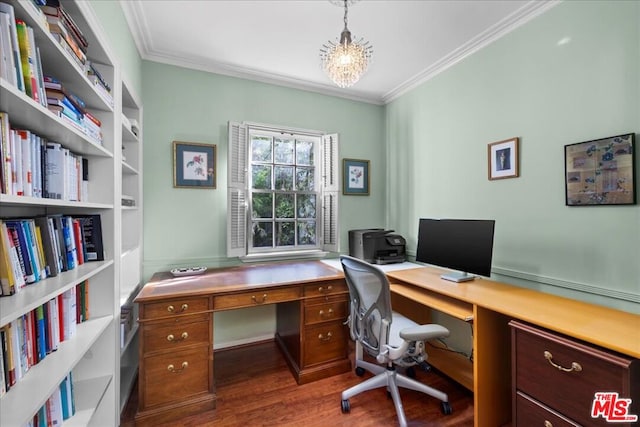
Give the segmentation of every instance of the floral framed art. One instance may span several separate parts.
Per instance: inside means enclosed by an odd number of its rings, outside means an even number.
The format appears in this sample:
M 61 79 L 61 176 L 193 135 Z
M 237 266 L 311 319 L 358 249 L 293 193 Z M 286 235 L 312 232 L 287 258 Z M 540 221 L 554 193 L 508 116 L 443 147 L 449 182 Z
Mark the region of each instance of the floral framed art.
M 488 180 L 494 180 L 519 177 L 519 158 L 518 153 L 519 137 L 509 139 L 488 144 Z
M 369 195 L 370 191 L 370 171 L 369 167 L 370 163 L 368 160 L 348 159 L 343 159 L 343 195 Z
M 216 189 L 216 145 L 212 144 L 173 141 L 173 174 L 174 180 L 172 185 L 176 188 L 191 188 Z
M 635 170 L 635 134 L 631 133 L 573 144 L 565 145 L 565 174 L 566 206 L 621 205 L 636 205 Z

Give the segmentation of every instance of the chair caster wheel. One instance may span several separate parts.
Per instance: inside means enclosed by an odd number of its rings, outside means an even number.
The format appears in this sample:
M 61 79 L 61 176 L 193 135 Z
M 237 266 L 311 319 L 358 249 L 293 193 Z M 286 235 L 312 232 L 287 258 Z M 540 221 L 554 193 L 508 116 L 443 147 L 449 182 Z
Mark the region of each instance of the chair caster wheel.
M 362 377 L 365 373 L 366 372 L 364 368 L 360 367 L 357 367 L 355 370 L 356 375 L 360 377 Z
M 441 410 L 444 415 L 448 415 L 452 414 L 452 408 L 449 402 L 441 402 Z
M 405 373 L 407 377 L 414 379 L 416 378 L 416 370 L 412 367 L 408 367 L 407 369 L 406 367 Z
M 350 411 L 350 403 L 348 399 L 341 401 L 341 409 L 342 413 L 349 413 Z

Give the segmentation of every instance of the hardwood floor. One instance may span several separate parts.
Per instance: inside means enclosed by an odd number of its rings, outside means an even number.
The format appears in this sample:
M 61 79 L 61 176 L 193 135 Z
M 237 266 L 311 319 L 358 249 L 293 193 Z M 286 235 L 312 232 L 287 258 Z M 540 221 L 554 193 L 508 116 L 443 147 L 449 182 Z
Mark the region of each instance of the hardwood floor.
M 217 397 L 217 406 L 215 410 L 187 417 L 179 421 L 163 424 L 157 427 L 255 426 L 391 426 L 398 425 L 395 409 L 384 388 L 365 392 L 350 399 L 351 409 L 350 414 L 342 414 L 340 409 L 341 391 L 363 380 L 352 371 L 298 387 L 274 341 L 239 348 L 217 351 L 215 355 L 215 373 Z M 400 389 L 403 405 L 409 426 L 456 427 L 473 426 L 473 395 L 461 386 L 436 372 L 425 372 L 418 370 L 416 378 L 448 394 L 454 412 L 446 417 L 440 411 L 440 401 L 412 390 Z M 133 427 L 137 406 L 137 391 L 135 387 L 121 419 L 121 427 Z

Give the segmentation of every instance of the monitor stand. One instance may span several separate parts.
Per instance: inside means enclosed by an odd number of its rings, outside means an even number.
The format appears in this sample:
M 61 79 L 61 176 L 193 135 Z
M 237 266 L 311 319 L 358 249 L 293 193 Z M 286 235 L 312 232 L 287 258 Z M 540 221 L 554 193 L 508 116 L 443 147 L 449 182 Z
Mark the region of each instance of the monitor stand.
M 475 279 L 475 276 L 467 274 L 466 272 L 450 272 L 440 276 L 442 279 L 454 282 L 461 282 L 470 281 Z

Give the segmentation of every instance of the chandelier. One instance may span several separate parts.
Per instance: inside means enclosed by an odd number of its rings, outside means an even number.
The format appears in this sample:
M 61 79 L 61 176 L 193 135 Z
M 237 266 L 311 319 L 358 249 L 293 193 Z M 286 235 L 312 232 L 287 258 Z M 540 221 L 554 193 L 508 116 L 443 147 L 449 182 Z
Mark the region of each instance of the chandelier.
M 323 69 L 329 78 L 337 85 L 342 88 L 350 87 L 356 83 L 366 71 L 369 65 L 372 56 L 373 48 L 371 44 L 361 38 L 353 42 L 351 33 L 347 27 L 348 2 L 352 4 L 358 0 L 344 0 L 344 28 L 340 36 L 339 40 L 329 41 L 320 48 L 320 56 Z M 331 2 L 337 5 L 343 2 L 336 1 Z

